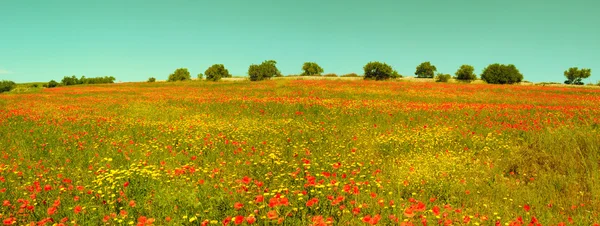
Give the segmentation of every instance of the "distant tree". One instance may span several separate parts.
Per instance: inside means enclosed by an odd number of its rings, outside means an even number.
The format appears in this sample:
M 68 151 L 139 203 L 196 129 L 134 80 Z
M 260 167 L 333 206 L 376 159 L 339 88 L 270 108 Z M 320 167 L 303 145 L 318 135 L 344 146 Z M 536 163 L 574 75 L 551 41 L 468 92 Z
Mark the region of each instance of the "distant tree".
M 565 71 L 564 72 L 564 76 L 568 79 L 563 83 L 568 84 L 579 85 L 583 85 L 582 79 L 583 79 L 587 78 L 591 76 L 591 69 L 587 69 L 581 68 L 583 69 L 579 69 L 576 67 L 572 67 Z
M 322 74 L 324 70 L 316 63 L 312 62 L 305 62 L 302 67 L 303 73 L 302 72 L 301 76 L 319 76 Z
M 204 76 L 202 73 L 200 73 L 197 75 L 197 79 L 199 80 L 202 80 Z
M 255 65 L 255 64 L 249 66 L 248 73 L 249 76 L 251 81 L 259 81 L 272 78 L 273 77 L 280 77 L 282 76 L 279 70 L 277 69 L 276 64 L 277 62 L 273 60 L 268 60 L 266 61 L 265 61 L 259 65 Z
M 65 76 L 62 80 L 61 83 L 65 86 L 75 85 L 80 84 L 80 83 L 79 79 L 75 76 L 74 75 L 70 77 L 69 76 Z
M 1 81 L 0 82 L 0 93 L 7 92 L 8 92 L 15 88 L 16 87 L 16 83 L 12 82 L 14 81 L 3 80 Z
M 48 88 L 52 88 L 60 86 L 59 85 L 59 83 L 54 80 L 50 80 L 47 85 Z
M 509 84 L 518 83 L 523 80 L 523 76 L 516 67 L 512 64 L 507 65 L 495 63 L 490 65 L 486 67 L 481 75 L 481 79 L 488 83 L 493 84 Z
M 179 68 L 174 71 L 174 73 L 170 74 L 167 81 L 170 82 L 180 81 L 191 80 L 191 77 L 189 71 L 188 72 L 187 68 Z
M 364 71 L 365 74 L 364 79 L 377 80 L 386 80 L 390 78 L 394 75 L 394 71 L 391 66 L 387 65 L 386 63 L 374 62 L 369 62 L 363 67 Z
M 229 74 L 228 70 L 225 68 L 223 64 L 214 64 L 206 70 L 204 74 L 206 75 L 206 80 L 211 81 L 218 81 L 222 78 L 232 77 L 231 74 Z
M 391 78 L 394 79 L 398 78 L 402 78 L 403 76 L 400 74 L 395 70 L 394 70 L 391 75 Z
M 469 81 L 469 82 L 474 80 L 478 78 L 474 72 L 474 67 L 470 65 L 462 65 L 455 73 L 456 79 L 463 81 Z
M 429 62 L 423 62 L 418 66 L 416 67 L 415 76 L 416 74 L 418 78 L 433 78 L 435 73 L 437 70 L 437 68 Z
M 334 73 L 327 73 L 329 74 L 324 74 L 323 77 L 338 77 L 338 75 Z
M 157 80 L 153 77 L 151 77 L 146 81 L 150 83 L 151 83 L 156 81 Z
M 435 81 L 438 82 L 448 82 L 450 80 L 451 76 L 452 75 L 448 74 L 438 73 L 435 78 Z
M 360 77 L 358 74 L 354 73 L 350 73 L 342 75 L 339 77 Z

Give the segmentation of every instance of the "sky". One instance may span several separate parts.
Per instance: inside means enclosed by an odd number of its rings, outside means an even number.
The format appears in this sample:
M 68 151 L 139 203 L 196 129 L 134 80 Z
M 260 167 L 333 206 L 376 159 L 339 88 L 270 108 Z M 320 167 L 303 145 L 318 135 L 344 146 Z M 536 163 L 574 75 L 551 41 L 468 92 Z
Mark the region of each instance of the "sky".
M 211 64 L 224 64 L 232 75 L 246 76 L 249 65 L 272 59 L 277 61 L 277 66 L 284 75 L 301 73 L 302 64 L 308 61 L 320 64 L 326 73 L 363 73 L 363 66 L 370 61 L 386 62 L 404 76 L 414 76 L 416 65 L 428 60 L 436 66 L 439 72 L 452 74 L 463 64 L 473 65 L 478 74 L 491 63 L 514 64 L 529 82 L 549 81 L 560 82 L 565 80 L 563 72 L 570 67 L 592 68 L 592 76 L 584 82 L 600 82 L 600 50 L 600 1 L 594 0 L 325 0 L 168 0 L 112 0 L 92 1 L 70 0 L 0 0 L 0 78 L 20 82 L 60 80 L 65 76 L 114 76 L 119 81 L 146 81 L 150 76 L 164 81 L 176 68 L 187 67 L 193 76 L 204 72 Z

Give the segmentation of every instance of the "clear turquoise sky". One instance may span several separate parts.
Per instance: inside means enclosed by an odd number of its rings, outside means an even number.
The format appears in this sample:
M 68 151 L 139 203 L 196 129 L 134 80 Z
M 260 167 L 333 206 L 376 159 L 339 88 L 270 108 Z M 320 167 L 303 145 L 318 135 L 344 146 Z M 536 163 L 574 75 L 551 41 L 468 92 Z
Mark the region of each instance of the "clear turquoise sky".
M 362 73 L 362 66 L 369 61 L 382 61 L 391 65 L 402 74 L 413 76 L 416 66 L 422 61 L 431 61 L 441 72 L 453 74 L 461 64 L 472 64 L 478 74 L 489 63 L 514 63 L 529 81 L 564 81 L 563 71 L 572 66 L 592 68 L 592 77 L 585 82 L 600 81 L 600 0 L 416 0 L 412 1 L 352 0 L 304 0 L 300 1 L 274 0 L 185 0 L 105 0 L 101 1 L 63 0 L 0 0 L 0 78 L 20 82 L 58 80 L 67 75 L 84 75 L 88 77 L 111 75 L 122 81 L 142 81 L 151 76 L 164 80 L 176 68 L 187 67 L 194 76 L 214 63 L 223 63 L 233 75 L 246 75 L 248 66 L 269 59 L 275 59 L 283 74 L 298 74 L 304 61 L 315 61 L 323 67 L 326 73 Z

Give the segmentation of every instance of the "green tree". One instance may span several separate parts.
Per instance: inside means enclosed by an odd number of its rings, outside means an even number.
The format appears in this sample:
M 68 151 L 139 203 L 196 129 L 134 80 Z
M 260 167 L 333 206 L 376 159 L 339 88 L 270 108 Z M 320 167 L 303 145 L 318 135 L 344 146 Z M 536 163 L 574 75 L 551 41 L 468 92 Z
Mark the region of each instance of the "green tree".
M 202 80 L 204 76 L 202 73 L 200 73 L 197 75 L 197 79 L 199 80 Z
M 301 76 L 319 76 L 322 74 L 324 70 L 316 63 L 312 62 L 305 62 L 302 67 L 303 73 L 302 72 Z
M 70 77 L 69 76 L 65 76 L 62 80 L 61 83 L 66 86 L 75 85 L 80 84 L 80 83 L 79 79 L 75 76 L 74 75 Z
M 564 83 L 566 84 L 583 85 L 582 79 L 583 79 L 587 78 L 591 76 L 591 69 L 584 69 L 586 68 L 579 69 L 576 67 L 572 67 L 565 71 L 564 70 L 564 75 L 567 79 Z
M 448 82 L 450 80 L 451 76 L 452 75 L 448 74 L 438 73 L 435 78 L 435 81 L 438 82 Z
M 190 80 L 191 78 L 189 71 L 188 72 L 187 68 L 179 68 L 174 71 L 174 73 L 170 74 L 167 81 L 170 82 L 181 81 Z
M 429 62 L 424 62 L 422 63 L 416 67 L 415 76 L 416 74 L 418 78 L 433 78 L 435 73 L 437 70 L 437 68 Z
M 156 81 L 157 80 L 153 77 L 151 77 L 146 81 L 150 83 L 151 83 Z
M 213 81 L 218 81 L 222 78 L 232 77 L 231 74 L 229 74 L 228 70 L 225 68 L 223 64 L 214 64 L 206 70 L 204 74 L 206 75 L 206 80 Z
M 395 75 L 393 70 L 391 66 L 387 65 L 386 63 L 376 62 L 369 62 L 363 67 L 365 75 L 364 74 L 364 79 L 377 80 L 386 80 L 390 78 Z
M 52 88 L 60 86 L 59 85 L 59 83 L 54 80 L 50 80 L 47 85 L 48 88 Z
M 481 75 L 481 79 L 488 83 L 493 84 L 509 84 L 518 83 L 523 80 L 523 76 L 516 67 L 512 64 L 507 65 L 495 63 L 490 65 L 486 67 Z
M 265 61 L 259 65 L 255 65 L 255 64 L 249 66 L 248 73 L 249 76 L 251 81 L 259 81 L 272 78 L 273 77 L 280 77 L 282 76 L 276 65 L 277 62 L 273 60 L 268 60 L 266 61 Z
M 462 65 L 455 73 L 456 79 L 464 81 L 469 81 L 469 82 L 474 80 L 478 78 L 474 72 L 474 67 L 470 65 Z
M 8 92 L 15 88 L 16 87 L 16 83 L 12 82 L 14 81 L 3 80 L 1 81 L 0 82 L 0 93 L 7 92 Z

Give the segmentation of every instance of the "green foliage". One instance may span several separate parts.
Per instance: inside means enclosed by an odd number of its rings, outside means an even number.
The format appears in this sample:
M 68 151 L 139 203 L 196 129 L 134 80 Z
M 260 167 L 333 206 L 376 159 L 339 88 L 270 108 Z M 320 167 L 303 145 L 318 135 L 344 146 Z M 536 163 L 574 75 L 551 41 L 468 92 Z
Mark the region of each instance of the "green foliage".
M 323 77 L 338 77 L 338 75 L 334 73 L 327 73 L 329 74 L 324 74 Z
M 282 76 L 279 70 L 277 69 L 276 64 L 277 62 L 273 60 L 268 60 L 266 61 L 265 61 L 259 65 L 255 65 L 255 64 L 249 66 L 248 73 L 249 76 L 251 81 L 259 81 L 269 79 L 273 77 L 280 77 Z
M 150 82 L 154 82 L 157 80 L 153 77 L 151 77 L 146 81 L 148 82 L 152 83 Z
M 229 74 L 228 70 L 225 68 L 223 64 L 214 64 L 206 70 L 204 74 L 206 75 L 206 80 L 211 81 L 218 81 L 222 78 L 232 77 L 231 74 Z
M 591 69 L 587 69 L 581 68 L 583 69 L 579 69 L 576 67 L 572 67 L 565 71 L 564 72 L 564 76 L 568 79 L 563 83 L 568 84 L 579 85 L 583 85 L 582 79 L 583 79 L 587 78 L 591 76 Z
M 167 81 L 170 82 L 180 81 L 191 80 L 190 72 L 186 69 L 188 68 L 179 68 L 175 70 L 174 73 L 170 74 Z
M 99 84 L 114 83 L 115 79 L 115 78 L 111 76 L 99 77 L 87 78 L 83 75 L 79 80 L 77 77 L 73 75 L 74 76 L 66 76 L 61 80 L 62 85 L 67 86 L 85 84 Z
M 387 65 L 386 63 L 374 62 L 369 62 L 363 67 L 365 74 L 364 79 L 382 80 L 386 80 L 390 78 L 394 75 L 394 72 L 391 66 Z
M 79 79 L 74 75 L 70 77 L 66 76 L 62 79 L 61 83 L 66 86 L 75 85 L 80 84 Z
M 302 67 L 303 73 L 302 72 L 301 76 L 320 76 L 323 71 L 324 71 L 317 63 L 311 62 L 305 62 Z
M 50 80 L 47 84 L 46 86 L 47 88 L 51 88 L 58 87 L 60 84 L 54 80 Z
M 350 73 L 342 75 L 339 77 L 360 77 L 358 74 L 354 73 Z
M 523 76 L 516 67 L 512 64 L 507 65 L 495 63 L 490 65 L 486 67 L 481 75 L 481 79 L 488 83 L 493 84 L 509 84 L 518 83 L 523 80 Z
M 448 74 L 438 73 L 435 78 L 435 81 L 438 82 L 448 82 L 450 80 L 451 76 L 452 75 Z
M 198 80 L 202 80 L 204 76 L 202 73 L 198 73 L 200 74 L 197 74 L 197 78 Z
M 391 75 L 391 78 L 394 79 L 398 78 L 402 78 L 403 76 L 400 74 L 395 70 L 394 70 Z
M 467 81 L 469 82 L 477 79 L 477 75 L 474 72 L 474 67 L 470 65 L 462 65 L 455 73 L 456 79 L 463 81 Z
M 14 81 L 3 80 L 1 81 L 0 82 L 0 93 L 7 92 L 8 92 L 15 88 L 16 87 L 16 83 L 12 82 Z
M 429 62 L 424 62 L 420 64 L 420 65 L 416 67 L 415 76 L 416 74 L 418 78 L 433 78 L 434 76 L 434 74 L 437 70 L 437 68 L 428 61 Z

